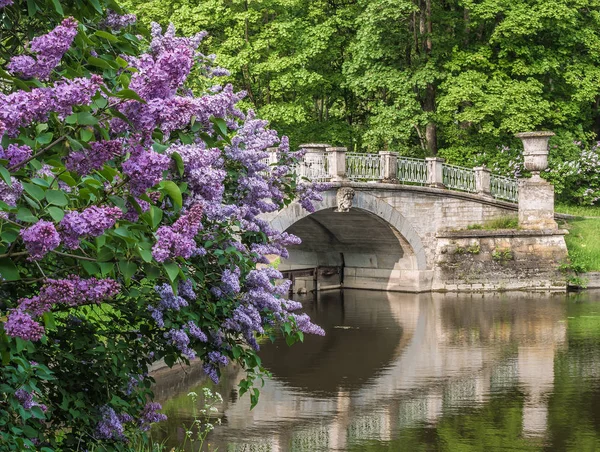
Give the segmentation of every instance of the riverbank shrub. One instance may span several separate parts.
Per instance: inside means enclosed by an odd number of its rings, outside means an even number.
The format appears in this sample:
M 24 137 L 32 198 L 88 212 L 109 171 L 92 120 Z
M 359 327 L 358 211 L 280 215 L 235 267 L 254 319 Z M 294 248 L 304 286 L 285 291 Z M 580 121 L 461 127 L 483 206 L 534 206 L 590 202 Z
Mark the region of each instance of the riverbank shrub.
M 0 451 L 129 450 L 131 438 L 143 437 L 151 424 L 164 418 L 152 397 L 148 365 L 161 358 L 169 365 L 199 357 L 212 380 L 218 380 L 220 367 L 235 359 L 248 372 L 239 392 L 250 391 L 254 404 L 259 391 L 251 385 L 261 372 L 256 336 L 279 327 L 292 343 L 306 333 L 324 333 L 305 315 L 294 313 L 301 305 L 285 298 L 289 285 L 272 283 L 282 275 L 268 264 L 265 254 L 286 256 L 285 246 L 299 241 L 296 237 L 273 230 L 260 215 L 278 210 L 298 198 L 307 210 L 319 196 L 317 187 L 297 182 L 291 170 L 295 158 L 285 138 L 280 138 L 251 112 L 243 113 L 238 106 L 245 94 L 219 84 L 217 77 L 227 72 L 201 51 L 203 32 L 187 38 L 176 36 L 175 29 L 153 25 L 149 33 L 135 26 L 135 17 L 124 14 L 113 0 L 0 0 L 0 255 L 0 360 Z M 278 146 L 279 161 L 268 166 L 266 148 Z M 195 93 L 186 83 L 193 76 Z

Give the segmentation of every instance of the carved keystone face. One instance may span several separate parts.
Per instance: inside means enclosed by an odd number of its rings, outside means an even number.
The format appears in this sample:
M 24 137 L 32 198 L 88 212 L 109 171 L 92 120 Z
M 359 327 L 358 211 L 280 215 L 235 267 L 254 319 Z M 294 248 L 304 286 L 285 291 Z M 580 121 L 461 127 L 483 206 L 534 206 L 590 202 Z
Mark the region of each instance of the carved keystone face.
M 337 192 L 336 198 L 338 207 L 336 211 L 339 212 L 349 212 L 352 205 L 353 199 L 355 195 L 355 191 L 351 188 L 343 187 L 345 188 L 340 188 Z

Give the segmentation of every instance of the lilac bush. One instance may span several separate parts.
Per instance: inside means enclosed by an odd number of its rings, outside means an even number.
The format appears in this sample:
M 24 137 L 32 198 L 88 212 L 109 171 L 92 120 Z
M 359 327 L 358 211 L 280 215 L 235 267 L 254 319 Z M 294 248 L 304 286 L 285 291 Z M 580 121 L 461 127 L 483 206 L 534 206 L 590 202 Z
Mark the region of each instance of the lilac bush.
M 1 55 L 5 65 L 0 71 L 0 317 L 0 450 L 128 450 L 130 440 L 144 437 L 151 423 L 165 419 L 153 401 L 147 367 L 160 358 L 170 365 L 200 357 L 208 377 L 218 382 L 221 367 L 235 360 L 248 372 L 240 391 L 246 392 L 261 372 L 257 337 L 279 327 L 290 343 L 302 338 L 303 333 L 324 334 L 306 315 L 297 313 L 302 305 L 287 299 L 289 285 L 279 272 L 267 266 L 267 255 L 286 256 L 287 245 L 298 243 L 298 238 L 272 229 L 262 216 L 299 199 L 310 210 L 321 188 L 298 182 L 291 172 L 295 159 L 287 143 L 251 112 L 243 112 L 239 104 L 246 94 L 208 80 L 226 73 L 198 49 L 206 33 L 180 38 L 172 26 L 164 30 L 153 24 L 150 35 L 137 34 L 134 16 L 123 14 L 111 0 L 97 2 L 40 0 L 0 2 L 0 19 L 20 25 L 6 28 L 16 54 Z M 190 73 L 201 74 L 207 81 L 192 86 L 213 85 L 209 91 L 193 92 L 188 87 Z M 268 147 L 278 147 L 279 162 L 264 164 Z M 257 390 L 251 390 L 252 403 L 256 403 Z M 98 5 L 112 7 L 101 14 Z M 44 14 L 44 21 L 36 20 L 36 13 Z

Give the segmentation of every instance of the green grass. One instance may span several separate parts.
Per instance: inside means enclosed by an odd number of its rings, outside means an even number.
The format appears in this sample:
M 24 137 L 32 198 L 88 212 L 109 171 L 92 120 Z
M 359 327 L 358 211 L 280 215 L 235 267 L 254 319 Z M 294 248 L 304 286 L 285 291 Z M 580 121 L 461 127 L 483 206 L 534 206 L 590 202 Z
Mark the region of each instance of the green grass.
M 569 220 L 567 226 L 569 233 L 565 238 L 572 266 L 578 269 L 582 269 L 586 271 L 600 271 L 600 218 L 591 218 L 587 219 L 579 219 Z
M 509 229 L 518 229 L 518 218 L 514 217 L 500 217 L 486 222 L 483 224 L 475 224 L 467 226 L 467 230 L 486 230 Z
M 576 216 L 585 217 L 600 217 L 600 206 L 586 206 L 570 205 L 559 203 L 555 203 L 555 212 L 568 214 Z

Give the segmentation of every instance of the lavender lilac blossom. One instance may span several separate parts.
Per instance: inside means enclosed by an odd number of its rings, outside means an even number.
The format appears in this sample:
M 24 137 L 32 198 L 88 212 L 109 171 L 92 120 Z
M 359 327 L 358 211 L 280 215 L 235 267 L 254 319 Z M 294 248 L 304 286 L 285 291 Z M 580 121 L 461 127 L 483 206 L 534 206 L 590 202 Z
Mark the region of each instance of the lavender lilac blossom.
M 15 144 L 11 144 L 5 149 L 0 148 L 0 157 L 9 161 L 9 166 L 15 166 L 19 165 L 23 162 L 30 158 L 32 154 L 32 150 L 29 146 L 25 145 L 20 146 Z
M 102 235 L 106 229 L 113 227 L 115 223 L 122 215 L 122 211 L 117 207 L 104 207 L 92 206 L 80 212 L 72 211 L 65 214 L 59 225 L 60 227 L 60 233 L 64 246 L 69 249 L 75 249 L 79 247 L 81 238 L 86 236 L 95 237 Z
M 121 15 L 109 9 L 106 14 L 106 18 L 101 22 L 99 24 L 100 27 L 111 29 L 115 31 L 118 31 L 122 29 L 135 23 L 137 19 L 135 14 L 131 14 Z
M 123 152 L 123 146 L 121 140 L 110 140 L 108 141 L 101 141 L 92 143 L 89 150 L 80 151 L 71 153 L 68 158 L 65 165 L 68 170 L 76 172 L 81 176 L 89 174 L 93 171 L 101 169 L 106 162 L 122 154 Z
M 45 220 L 40 220 L 32 226 L 21 230 L 20 234 L 32 259 L 37 260 L 41 259 L 50 251 L 58 247 L 60 243 L 60 237 L 53 223 Z
M 29 45 L 29 49 L 35 56 L 35 58 L 27 55 L 20 55 L 12 57 L 7 67 L 12 74 L 21 76 L 26 79 L 35 78 L 42 80 L 48 79 L 52 71 L 60 62 L 64 54 L 70 47 L 77 32 L 78 23 L 72 18 L 65 18 L 61 24 L 47 34 L 34 38 Z
M 167 420 L 167 416 L 157 411 L 163 408 L 159 403 L 152 402 L 147 404 L 142 412 L 138 421 L 138 425 L 142 431 L 146 431 L 150 429 L 150 424 L 160 422 Z
M 168 169 L 171 160 L 169 156 L 157 153 L 151 149 L 146 149 L 139 145 L 131 149 L 129 159 L 123 163 L 122 167 L 123 173 L 129 177 L 129 184 L 131 193 L 136 196 L 144 194 L 146 190 L 152 187 L 162 180 L 163 172 Z
M 20 339 L 31 341 L 37 341 L 41 339 L 44 333 L 44 329 L 41 324 L 35 321 L 30 315 L 19 310 L 11 310 L 9 314 L 8 318 L 4 325 L 4 330 L 8 336 L 22 338 Z
M 163 262 L 168 259 L 179 257 L 187 259 L 198 252 L 198 247 L 195 241 L 195 237 L 200 229 L 203 210 L 201 204 L 195 204 L 186 212 L 171 226 L 162 226 L 156 231 L 157 240 L 152 250 L 153 257 L 159 262 Z

